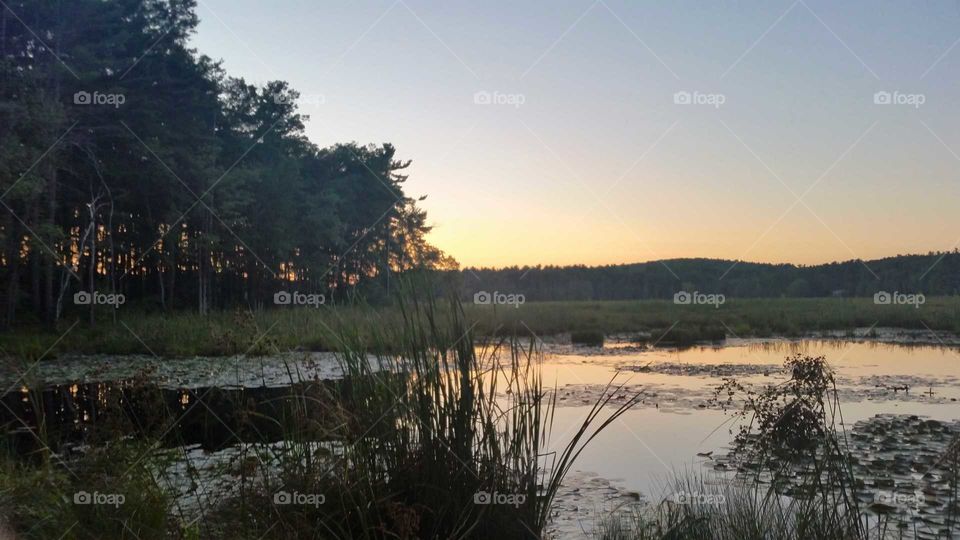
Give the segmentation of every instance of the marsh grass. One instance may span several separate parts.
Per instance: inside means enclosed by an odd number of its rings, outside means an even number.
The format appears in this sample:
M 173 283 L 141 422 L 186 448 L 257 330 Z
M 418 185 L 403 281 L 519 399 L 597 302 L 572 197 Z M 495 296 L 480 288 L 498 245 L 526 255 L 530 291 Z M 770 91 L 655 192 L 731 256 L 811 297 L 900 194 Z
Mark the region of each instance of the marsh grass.
M 856 328 L 885 327 L 923 330 L 931 329 L 960 333 L 960 296 L 930 298 L 920 307 L 873 304 L 872 298 L 825 298 L 729 299 L 721 307 L 680 305 L 664 300 L 585 302 L 527 302 L 518 308 L 499 309 L 495 306 L 465 305 L 463 311 L 476 336 L 504 337 L 529 335 L 548 336 L 583 330 L 602 331 L 605 335 L 648 333 L 654 341 L 675 324 L 677 343 L 720 340 L 726 332 L 738 337 L 796 336 L 815 331 L 851 331 Z M 402 325 L 403 313 L 396 304 L 373 309 L 362 305 L 328 305 L 317 308 L 224 311 L 202 316 L 191 312 L 143 313 L 132 307 L 117 315 L 121 324 L 106 321 L 92 328 L 81 323 L 67 333 L 72 321 L 63 321 L 59 328 L 23 327 L 0 333 L 0 348 L 9 352 L 21 349 L 38 357 L 56 342 L 48 356 L 60 353 L 108 354 L 143 354 L 145 344 L 157 354 L 165 357 L 230 355 L 249 350 L 254 353 L 278 349 L 284 350 L 339 351 L 344 345 L 337 337 L 344 332 L 373 331 L 366 323 L 374 310 L 385 326 Z
M 176 528 L 171 526 L 169 519 L 172 501 L 168 495 L 155 481 L 148 462 L 139 459 L 150 449 L 143 445 L 118 441 L 108 446 L 87 451 L 80 458 L 67 463 L 57 460 L 46 460 L 39 464 L 27 463 L 8 457 L 0 461 L 0 529 L 5 527 L 14 532 L 10 538 L 33 539 L 63 538 L 92 539 L 112 538 L 121 539 L 166 539 Z M 82 504 L 77 502 L 96 495 L 123 496 L 122 504 Z
M 675 480 L 672 495 L 653 507 L 629 507 L 609 516 L 600 523 L 593 535 L 596 539 L 609 540 L 837 540 L 864 538 L 855 533 L 856 516 L 846 516 L 842 519 L 834 519 L 822 513 L 816 500 L 793 500 L 770 494 L 765 488 L 731 482 L 727 479 L 708 479 L 699 474 L 680 474 Z M 682 502 L 678 494 L 693 495 L 695 500 Z
M 441 306 L 414 298 L 401 302 L 402 326 L 379 325 L 372 333 L 359 330 L 339 335 L 342 364 L 348 383 L 335 401 L 350 407 L 333 413 L 343 420 L 328 434 L 344 444 L 337 455 L 310 453 L 298 430 L 287 437 L 296 457 L 285 461 L 279 472 L 266 470 L 245 480 L 247 501 L 236 499 L 230 502 L 247 531 L 256 537 L 268 527 L 289 537 L 304 538 L 307 524 L 341 538 L 539 538 L 548 521 L 551 501 L 575 459 L 592 438 L 634 404 L 635 400 L 609 410 L 605 407 L 620 388 L 611 387 L 589 412 L 567 445 L 557 453 L 547 453 L 556 395 L 541 380 L 536 342 L 515 337 L 490 339 L 479 346 L 457 301 Z M 268 502 L 271 490 L 324 493 L 327 502 L 316 507 L 280 508 Z
M 191 392 L 182 411 L 169 407 L 169 396 L 142 378 L 103 388 L 97 413 L 104 422 L 84 432 L 83 448 L 53 453 L 42 443 L 36 459 L 7 454 L 0 469 L 0 521 L 22 538 L 57 538 L 77 522 L 67 538 L 400 538 L 539 538 L 548 523 L 552 499 L 582 450 L 599 433 L 634 404 L 637 398 L 615 406 L 609 401 L 624 390 L 611 384 L 558 451 L 550 443 L 556 394 L 541 378 L 537 340 L 515 335 L 479 340 L 457 300 L 441 304 L 412 295 L 400 300 L 395 312 L 384 317 L 369 311 L 361 322 L 352 314 L 323 324 L 322 340 L 335 344 L 345 377 L 339 384 L 291 384 L 280 408 L 267 408 L 244 397 L 244 390 Z M 189 461 L 181 431 L 189 410 L 208 409 L 232 436 L 218 459 Z M 239 313 L 221 342 L 233 350 L 248 347 L 256 321 Z M 125 493 L 127 502 L 119 508 L 72 504 L 72 492 Z M 43 399 L 31 409 L 37 417 L 33 435 L 46 438 Z M 217 494 L 211 475 L 227 487 Z M 289 372 L 290 381 L 303 381 L 302 373 Z M 194 503 L 181 500 L 185 488 Z M 263 346 L 277 352 L 277 341 Z M 232 413 L 223 415 L 225 398 Z

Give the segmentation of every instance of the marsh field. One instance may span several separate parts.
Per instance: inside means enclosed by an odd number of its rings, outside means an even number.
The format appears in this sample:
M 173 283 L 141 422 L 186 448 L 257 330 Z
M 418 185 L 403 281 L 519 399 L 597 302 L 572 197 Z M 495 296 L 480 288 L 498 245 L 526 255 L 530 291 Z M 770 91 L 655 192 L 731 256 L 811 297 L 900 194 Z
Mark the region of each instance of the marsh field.
M 680 305 L 668 300 L 525 302 L 521 305 L 477 305 L 465 299 L 461 308 L 475 335 L 485 337 L 510 334 L 544 336 L 564 334 L 631 336 L 651 342 L 686 345 L 725 338 L 750 337 L 853 336 L 856 329 L 902 329 L 914 339 L 936 342 L 936 336 L 960 334 L 960 296 L 927 297 L 921 309 L 911 305 L 877 305 L 872 298 L 813 298 L 729 299 L 720 308 L 707 305 Z M 101 323 L 93 326 L 83 324 L 88 314 L 74 316 L 79 325 L 67 332 L 73 322 L 64 322 L 56 329 L 26 326 L 0 334 L 0 346 L 9 351 L 39 355 L 48 350 L 87 354 L 142 354 L 148 349 L 162 356 L 224 356 L 255 350 L 291 350 L 334 351 L 343 347 L 337 333 L 350 329 L 361 332 L 370 328 L 362 323 L 375 319 L 387 325 L 400 325 L 404 315 L 395 307 L 321 306 L 292 309 L 214 311 L 206 316 L 186 312 L 146 313 L 100 306 L 96 314 Z
M 3 524 L 11 538 L 319 538 L 948 538 L 957 537 L 960 347 L 956 298 L 931 298 L 921 307 L 876 305 L 864 299 L 732 300 L 720 306 L 684 306 L 663 301 L 526 303 L 515 306 L 474 305 L 413 295 L 388 308 L 328 306 L 166 317 L 129 314 L 64 327 L 62 335 L 22 331 L 4 334 L 0 421 L 5 432 L 0 485 Z

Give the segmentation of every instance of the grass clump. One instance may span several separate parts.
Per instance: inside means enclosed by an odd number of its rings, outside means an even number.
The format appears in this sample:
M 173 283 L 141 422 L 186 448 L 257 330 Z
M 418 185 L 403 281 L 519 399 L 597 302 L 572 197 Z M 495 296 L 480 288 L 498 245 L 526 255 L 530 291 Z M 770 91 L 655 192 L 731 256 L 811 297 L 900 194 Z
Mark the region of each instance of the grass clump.
M 571 332 L 571 343 L 578 345 L 582 345 L 594 347 L 603 347 L 605 337 L 603 332 L 594 330 L 580 330 L 578 331 Z
M 3 538 L 36 539 L 60 538 L 89 539 L 113 538 L 120 539 L 168 539 L 175 529 L 169 519 L 172 504 L 169 494 L 157 482 L 146 458 L 150 448 L 125 441 L 118 441 L 106 447 L 89 449 L 78 459 L 67 462 L 47 456 L 33 456 L 42 460 L 38 463 L 26 463 L 7 457 L 0 464 L 0 534 L 5 526 L 12 534 Z
M 334 390 L 334 404 L 321 432 L 291 428 L 281 445 L 256 454 L 252 471 L 238 479 L 239 493 L 214 509 L 209 520 L 220 525 L 204 535 L 237 538 L 313 538 L 317 535 L 339 538 L 540 538 L 546 526 L 553 497 L 577 456 L 596 434 L 633 405 L 636 399 L 610 410 L 605 407 L 622 388 L 611 387 L 591 409 L 566 446 L 554 454 L 548 451 L 556 395 L 542 384 L 535 339 L 501 338 L 478 344 L 458 302 L 442 305 L 414 298 L 400 301 L 401 325 L 385 325 L 373 318 L 368 323 L 375 328 L 356 328 L 335 335 L 346 382 Z M 317 504 L 278 504 L 280 496 L 295 496 Z M 314 422 L 315 414 L 305 416 L 291 425 Z
M 729 479 L 711 479 L 695 474 L 685 474 L 675 479 L 671 494 L 654 507 L 630 506 L 610 515 L 600 522 L 593 536 L 598 540 L 850 540 L 863 538 L 855 533 L 856 516 L 846 516 L 842 519 L 835 519 L 819 511 L 819 503 L 814 501 L 789 501 L 779 497 L 767 497 L 764 489 L 756 486 L 732 483 Z
M 398 303 L 399 318 L 386 321 L 373 311 L 363 325 L 343 322 L 327 325 L 322 339 L 334 343 L 345 378 L 336 384 L 291 384 L 288 395 L 272 397 L 269 408 L 240 389 L 192 391 L 181 412 L 162 390 L 128 381 L 101 392 L 97 413 L 107 423 L 91 427 L 83 438 L 85 451 L 77 458 L 70 444 L 56 445 L 61 458 L 45 450 L 0 459 L 0 521 L 19 538 L 56 538 L 68 531 L 71 538 L 212 538 L 216 539 L 307 538 L 410 539 L 421 538 L 540 538 L 546 527 L 553 498 L 583 447 L 636 402 L 636 397 L 609 409 L 610 400 L 624 390 L 611 384 L 559 451 L 550 445 L 556 394 L 541 380 L 537 340 L 512 336 L 478 342 L 458 302 L 441 305 L 410 296 Z M 190 429 L 223 431 L 227 439 L 200 460 L 187 456 L 185 441 Z M 74 493 L 124 494 L 124 505 L 73 505 Z M 53 425 L 57 417 L 39 401 L 33 408 L 38 423 L 28 428 L 37 439 L 45 437 L 48 411 Z M 218 418 L 202 426 L 196 420 L 205 409 Z M 230 347 L 242 347 L 247 339 L 234 331 Z

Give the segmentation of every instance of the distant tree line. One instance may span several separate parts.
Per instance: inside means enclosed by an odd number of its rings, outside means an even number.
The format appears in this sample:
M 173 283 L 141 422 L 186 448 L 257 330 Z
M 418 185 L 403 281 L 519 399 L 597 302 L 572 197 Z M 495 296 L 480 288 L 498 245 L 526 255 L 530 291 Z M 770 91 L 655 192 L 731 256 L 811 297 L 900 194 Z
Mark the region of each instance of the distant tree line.
M 407 161 L 399 161 L 391 144 L 361 146 L 354 143 L 318 148 L 306 139 L 296 91 L 280 80 L 258 87 L 225 74 L 220 64 L 186 46 L 198 23 L 193 0 L 7 0 L 0 16 L 0 325 L 29 321 L 53 323 L 72 309 L 72 294 L 82 290 L 115 293 L 155 309 L 193 309 L 201 312 L 235 305 L 262 306 L 280 289 L 326 294 L 333 301 L 361 287 L 373 297 L 389 286 L 390 273 L 416 268 L 448 268 L 455 263 L 425 241 L 426 215 L 403 190 Z
M 784 264 L 767 264 L 711 259 L 681 259 L 594 267 L 578 266 L 512 267 L 499 269 L 469 268 L 457 272 L 463 299 L 470 299 L 475 292 L 522 293 L 527 301 L 668 299 L 680 291 L 724 294 L 730 298 L 783 297 L 863 297 L 880 291 L 924 294 L 930 296 L 960 294 L 960 254 L 955 250 L 924 255 L 906 255 L 869 261 L 854 260 L 811 266 Z

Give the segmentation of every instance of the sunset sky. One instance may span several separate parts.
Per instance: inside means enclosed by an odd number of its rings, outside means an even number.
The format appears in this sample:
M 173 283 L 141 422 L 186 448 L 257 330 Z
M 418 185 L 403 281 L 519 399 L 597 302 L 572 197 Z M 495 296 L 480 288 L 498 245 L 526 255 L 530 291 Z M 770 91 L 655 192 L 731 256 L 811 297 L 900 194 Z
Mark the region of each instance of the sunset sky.
M 877 1 L 631 2 L 622 0 L 454 1 L 395 0 L 311 2 L 307 1 L 197 0 L 201 24 L 193 42 L 200 52 L 223 60 L 228 72 L 258 83 L 282 78 L 302 93 L 308 137 L 320 146 L 350 141 L 396 144 L 400 157 L 412 160 L 408 193 L 429 196 L 423 203 L 435 228 L 430 240 L 465 265 L 608 264 L 678 257 L 708 257 L 808 264 L 955 248 L 960 238 L 960 1 L 914 3 Z

